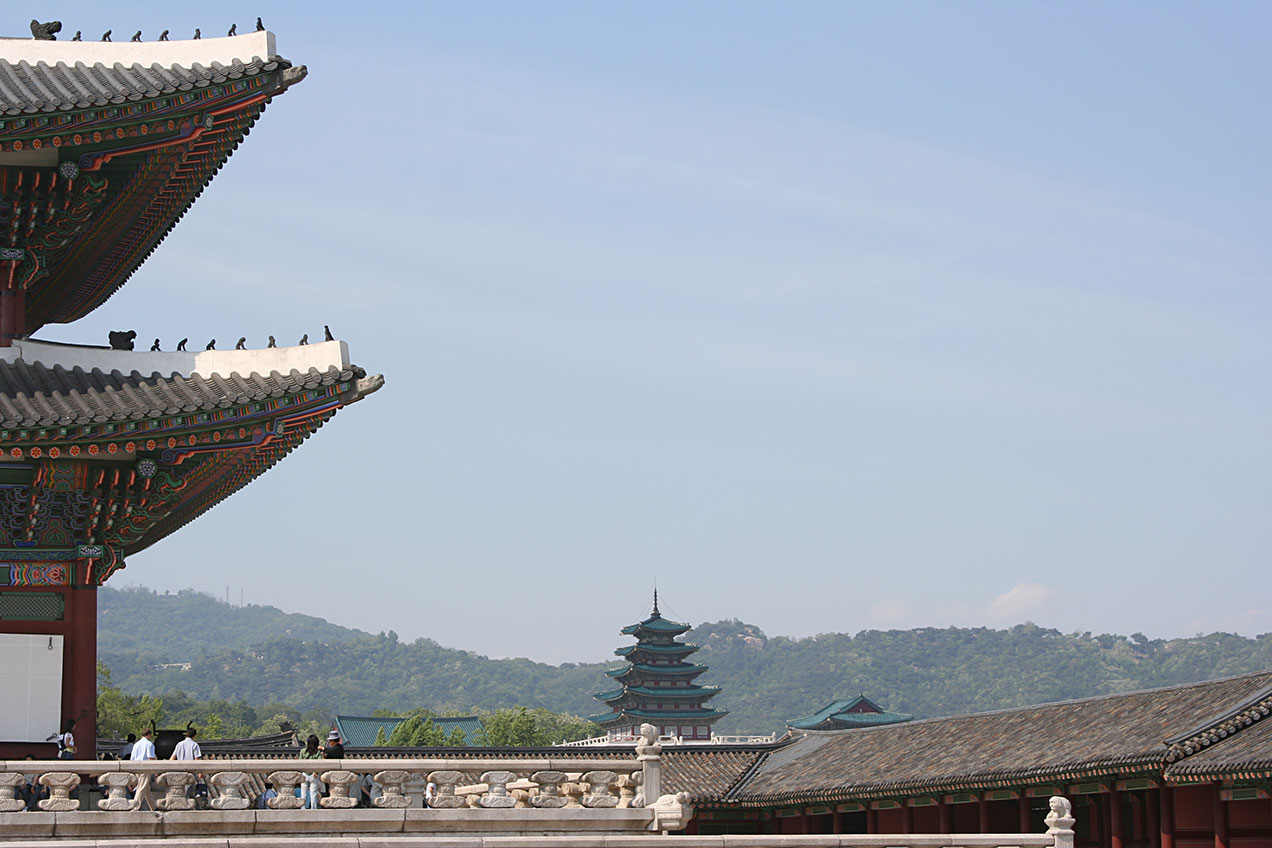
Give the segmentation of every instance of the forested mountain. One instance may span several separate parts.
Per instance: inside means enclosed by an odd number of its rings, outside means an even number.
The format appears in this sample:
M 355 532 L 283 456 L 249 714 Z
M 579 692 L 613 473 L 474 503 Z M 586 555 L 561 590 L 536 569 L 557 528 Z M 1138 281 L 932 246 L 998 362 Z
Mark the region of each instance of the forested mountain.
M 703 646 L 695 658 L 712 668 L 700 681 L 723 687 L 711 704 L 731 711 L 716 732 L 768 732 L 819 708 L 835 696 L 864 692 L 887 708 L 926 717 L 1018 706 L 1206 679 L 1272 667 L 1272 634 L 1251 638 L 1222 633 L 1170 641 L 1112 635 L 1066 634 L 1025 623 L 1005 631 L 985 628 L 930 628 L 823 635 L 802 639 L 766 636 L 759 628 L 735 620 L 700 625 L 685 638 Z M 426 707 L 438 712 L 525 706 L 584 715 L 601 711 L 590 695 L 608 684 L 602 670 L 616 663 L 553 666 L 522 659 L 494 660 L 420 639 L 404 644 L 393 633 L 372 635 L 264 606 L 232 607 L 195 591 L 166 596 L 143 589 L 101 589 L 100 654 L 122 691 L 137 694 L 182 691 L 194 697 L 285 704 L 304 710 L 356 713 Z M 190 662 L 189 671 L 160 663 Z

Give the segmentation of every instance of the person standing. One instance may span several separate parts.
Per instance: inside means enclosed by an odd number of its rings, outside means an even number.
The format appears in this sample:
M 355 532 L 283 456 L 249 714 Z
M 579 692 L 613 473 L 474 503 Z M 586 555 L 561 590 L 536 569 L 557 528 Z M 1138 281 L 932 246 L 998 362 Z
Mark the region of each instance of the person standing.
M 118 760 L 127 760 L 131 759 L 131 753 L 137 738 L 135 733 L 128 733 L 126 742 L 121 748 L 118 754 Z
M 331 730 L 328 735 L 326 744 L 323 749 L 323 757 L 326 759 L 343 759 L 345 755 L 344 747 L 341 741 L 339 731 Z
M 180 761 L 192 761 L 202 759 L 201 748 L 195 740 L 197 729 L 189 725 L 184 732 L 185 736 L 175 747 L 170 759 Z M 202 774 L 196 774 L 196 781 L 194 791 L 196 799 L 207 795 L 207 787 Z
M 152 739 L 153 732 L 149 727 L 142 731 L 141 738 L 134 743 L 130 756 L 131 761 L 155 760 L 157 757 Z M 143 801 L 147 804 L 150 810 L 155 810 L 154 800 L 149 789 L 151 777 L 150 772 L 143 772 L 138 780 L 132 805 L 133 810 L 140 809 Z
M 56 740 L 58 748 L 58 759 L 73 759 L 76 751 L 75 740 L 72 732 L 76 724 L 76 719 L 67 719 L 62 732 L 53 736 L 49 737 L 49 741 Z
M 321 784 L 316 773 L 304 773 L 304 778 L 301 787 L 301 798 L 305 809 L 317 809 L 319 805 L 318 801 L 321 794 Z M 306 741 L 306 746 L 299 754 L 300 759 L 322 759 L 322 749 L 319 744 L 318 736 L 310 734 Z

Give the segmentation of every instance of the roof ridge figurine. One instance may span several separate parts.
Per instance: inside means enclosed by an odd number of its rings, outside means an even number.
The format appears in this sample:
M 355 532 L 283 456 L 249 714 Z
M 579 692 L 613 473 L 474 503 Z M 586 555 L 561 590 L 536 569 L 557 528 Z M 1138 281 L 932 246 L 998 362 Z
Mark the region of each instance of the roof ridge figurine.
M 246 339 L 245 337 L 241 337 L 236 344 L 235 350 L 244 350 L 246 349 L 245 345 Z
M 178 344 L 176 350 L 179 351 L 186 351 L 186 346 L 188 342 L 188 337 L 182 339 Z
M 237 24 L 232 24 L 227 32 L 227 36 L 235 36 L 237 33 Z
M 329 328 L 329 326 L 324 324 L 324 331 L 325 341 L 334 341 L 334 338 Z
M 101 38 L 101 42 L 110 42 L 112 30 L 108 28 L 103 34 Z
M 30 25 L 33 38 L 37 40 L 56 40 L 56 33 L 62 30 L 62 23 L 56 20 L 42 23 L 35 19 L 32 19 Z

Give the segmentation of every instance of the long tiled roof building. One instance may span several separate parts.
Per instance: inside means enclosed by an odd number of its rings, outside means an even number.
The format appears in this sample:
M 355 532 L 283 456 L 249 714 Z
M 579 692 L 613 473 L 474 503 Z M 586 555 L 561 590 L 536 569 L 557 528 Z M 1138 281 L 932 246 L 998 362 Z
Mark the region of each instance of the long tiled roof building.
M 20 651 L 22 640 L 47 639 L 55 670 L 0 678 L 0 690 L 30 708 L 0 710 L 0 756 L 47 755 L 50 714 L 75 719 L 79 756 L 92 758 L 95 714 L 96 588 L 125 565 L 128 557 L 151 546 L 242 488 L 283 458 L 341 409 L 375 391 L 383 382 L 351 362 L 346 343 L 332 338 L 310 345 L 248 349 L 172 349 L 179 334 L 171 326 L 148 334 L 112 334 L 110 347 L 75 346 L 32 338 L 96 310 L 125 283 L 173 228 L 248 134 L 269 103 L 305 78 L 305 69 L 277 55 L 273 33 L 260 31 L 241 36 L 185 41 L 109 43 L 0 38 L 0 647 Z M 174 308 L 194 308 L 197 292 L 182 292 L 177 280 L 172 295 Z M 167 351 L 149 338 L 168 335 Z
M 641 724 L 648 723 L 658 727 L 660 735 L 671 736 L 692 740 L 710 740 L 712 725 L 728 712 L 705 706 L 705 702 L 719 692 L 719 686 L 698 685 L 693 680 L 709 669 L 703 665 L 687 661 L 688 657 L 699 649 L 697 645 L 676 641 L 692 626 L 666 619 L 660 614 L 656 592 L 652 612 L 648 618 L 622 629 L 620 633 L 637 638 L 637 644 L 616 649 L 615 653 L 627 660 L 626 664 L 605 673 L 621 687 L 596 693 L 593 697 L 610 707 L 607 712 L 588 717 L 612 737 L 629 738 L 637 736 Z

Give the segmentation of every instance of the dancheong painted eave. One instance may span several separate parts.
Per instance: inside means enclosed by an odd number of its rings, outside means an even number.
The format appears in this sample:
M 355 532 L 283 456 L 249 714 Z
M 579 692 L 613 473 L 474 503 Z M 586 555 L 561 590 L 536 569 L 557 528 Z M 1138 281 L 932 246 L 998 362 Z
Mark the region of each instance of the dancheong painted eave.
M 41 539 L 55 520 L 75 535 L 74 543 L 105 544 L 116 561 L 153 545 L 243 487 L 280 460 L 341 409 L 379 389 L 384 380 L 350 363 L 345 341 L 263 350 L 150 353 L 26 341 L 0 349 L 0 500 L 13 496 L 45 504 L 42 511 L 28 511 L 21 526 L 0 529 L 0 545 Z
M 46 324 L 70 322 L 92 311 L 121 287 L 175 225 L 245 137 L 272 98 L 304 78 L 306 70 L 277 55 L 273 34 L 263 31 L 240 36 L 192 41 L 112 43 L 0 39 L 0 192 L 11 207 L 8 221 L 0 221 L 0 281 L 20 294 L 20 327 L 0 327 L 0 333 L 31 334 Z

